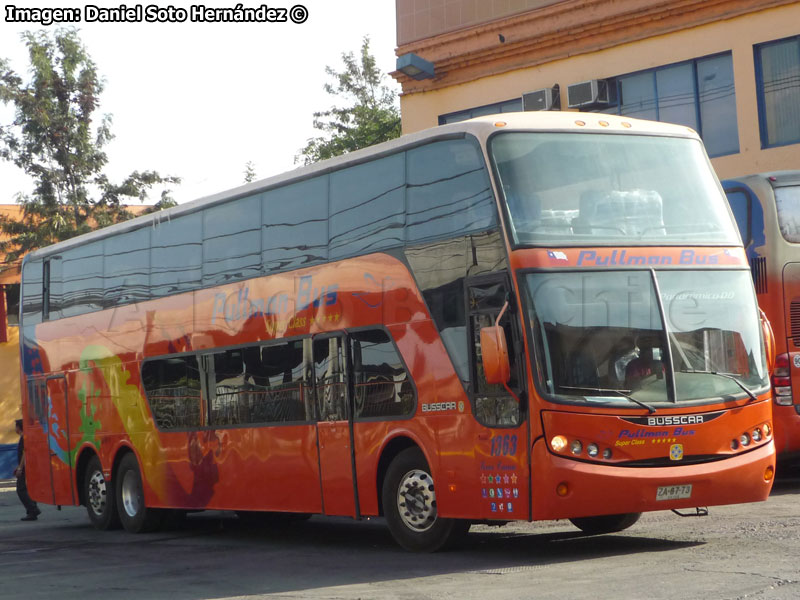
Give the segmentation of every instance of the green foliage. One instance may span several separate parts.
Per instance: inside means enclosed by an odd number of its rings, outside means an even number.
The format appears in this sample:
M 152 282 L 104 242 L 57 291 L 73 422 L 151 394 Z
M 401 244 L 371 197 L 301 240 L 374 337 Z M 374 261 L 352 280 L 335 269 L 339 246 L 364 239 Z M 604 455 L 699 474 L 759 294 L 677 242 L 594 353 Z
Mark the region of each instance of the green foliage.
M 324 89 L 328 94 L 345 99 L 349 104 L 343 108 L 333 107 L 326 111 L 314 113 L 314 127 L 327 135 L 309 139 L 295 160 L 309 164 L 398 137 L 401 132 L 400 114 L 396 102 L 396 93 L 382 82 L 384 76 L 377 68 L 375 59 L 369 52 L 369 37 L 364 37 L 358 58 L 352 52 L 342 53 L 343 71 L 338 73 L 331 66 L 326 67 L 326 73 L 334 79 L 334 83 L 325 84 Z
M 250 183 L 254 181 L 257 177 L 255 169 L 255 165 L 252 161 L 248 161 L 245 165 L 244 178 L 244 183 Z
M 112 183 L 102 172 L 108 160 L 103 148 L 113 137 L 110 130 L 111 118 L 107 114 L 96 120 L 94 115 L 103 86 L 96 67 L 73 28 L 23 33 L 21 37 L 28 49 L 30 62 L 30 80 L 26 82 L 12 70 L 6 61 L 0 59 L 0 101 L 15 108 L 13 122 L 6 124 L 0 123 L 0 159 L 12 162 L 34 181 L 32 194 L 17 194 L 17 201 L 24 206 L 21 220 L 1 219 L 0 229 L 10 237 L 0 245 L 9 262 L 34 249 L 131 218 L 123 203 L 132 199 L 145 200 L 153 186 L 180 183 L 179 178 L 159 175 L 156 171 L 135 171 L 120 183 Z M 176 204 L 165 190 L 157 207 L 161 208 Z

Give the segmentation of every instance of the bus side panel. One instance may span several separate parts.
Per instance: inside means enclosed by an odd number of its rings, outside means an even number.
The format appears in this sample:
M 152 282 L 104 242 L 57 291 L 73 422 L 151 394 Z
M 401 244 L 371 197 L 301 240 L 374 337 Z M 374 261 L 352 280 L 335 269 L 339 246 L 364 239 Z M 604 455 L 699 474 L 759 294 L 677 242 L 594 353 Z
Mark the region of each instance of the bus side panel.
M 146 498 L 149 506 L 191 509 L 252 510 L 319 513 L 322 509 L 321 503 L 315 427 L 307 424 L 297 425 L 248 428 L 207 429 L 196 431 L 145 433 L 134 437 L 137 447 L 149 448 L 141 459 L 150 491 Z
M 159 431 L 152 419 L 148 403 L 139 386 L 139 362 L 125 363 L 102 348 L 96 346 L 84 352 L 84 368 L 76 376 L 75 388 L 81 414 L 70 417 L 81 424 L 82 435 L 93 434 L 88 440 L 80 439 L 73 446 L 89 441 L 102 450 L 101 459 L 105 469 L 110 470 L 116 449 L 129 441 L 137 455 L 145 484 L 145 500 L 149 506 L 192 509 L 226 509 L 319 512 L 321 508 L 315 428 L 313 424 L 248 428 L 227 428 L 169 432 Z M 99 432 L 119 431 L 123 434 L 103 434 Z M 274 485 L 278 481 L 290 482 L 283 485 Z

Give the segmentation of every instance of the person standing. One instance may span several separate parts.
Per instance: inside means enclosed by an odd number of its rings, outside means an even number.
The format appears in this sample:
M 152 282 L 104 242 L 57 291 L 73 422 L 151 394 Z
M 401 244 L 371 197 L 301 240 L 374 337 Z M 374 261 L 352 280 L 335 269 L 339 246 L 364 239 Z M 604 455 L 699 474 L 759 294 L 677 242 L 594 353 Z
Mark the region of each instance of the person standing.
M 16 433 L 20 436 L 17 451 L 18 465 L 14 472 L 17 478 L 16 489 L 19 498 L 26 509 L 26 516 L 21 519 L 23 521 L 35 521 L 41 512 L 36 502 L 31 499 L 28 493 L 25 474 L 25 458 L 24 445 L 23 422 L 22 418 L 15 421 L 15 427 Z

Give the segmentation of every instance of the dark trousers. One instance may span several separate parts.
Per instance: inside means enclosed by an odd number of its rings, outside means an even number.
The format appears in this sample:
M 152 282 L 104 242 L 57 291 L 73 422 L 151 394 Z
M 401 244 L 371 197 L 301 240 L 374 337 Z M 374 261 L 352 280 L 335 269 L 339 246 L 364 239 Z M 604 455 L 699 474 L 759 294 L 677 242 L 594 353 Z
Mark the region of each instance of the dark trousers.
M 23 474 L 17 478 L 16 487 L 17 495 L 24 506 L 28 515 L 36 515 L 40 513 L 36 502 L 31 499 L 28 493 L 25 475 Z

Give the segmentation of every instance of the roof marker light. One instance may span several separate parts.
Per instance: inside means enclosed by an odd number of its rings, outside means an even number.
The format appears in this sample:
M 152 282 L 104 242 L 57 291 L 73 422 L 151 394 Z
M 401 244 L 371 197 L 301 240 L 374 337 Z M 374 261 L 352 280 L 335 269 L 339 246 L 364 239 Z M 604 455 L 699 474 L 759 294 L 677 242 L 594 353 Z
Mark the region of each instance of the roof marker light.
M 496 127 L 505 127 L 507 124 L 507 122 L 503 121 L 498 121 L 494 123 L 495 128 Z

